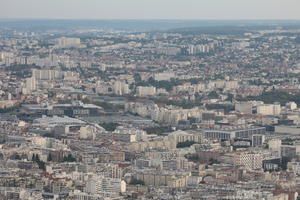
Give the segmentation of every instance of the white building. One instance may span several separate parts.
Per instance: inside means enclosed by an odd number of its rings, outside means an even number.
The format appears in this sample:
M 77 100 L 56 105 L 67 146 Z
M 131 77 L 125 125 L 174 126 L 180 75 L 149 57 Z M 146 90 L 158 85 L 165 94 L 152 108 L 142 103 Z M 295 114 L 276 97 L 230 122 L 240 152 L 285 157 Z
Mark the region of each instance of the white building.
M 130 93 L 129 86 L 128 84 L 123 81 L 115 81 L 113 85 L 113 90 L 114 94 L 121 95 L 129 94 Z
M 152 96 L 156 94 L 156 87 L 150 86 L 138 86 L 137 89 L 137 95 L 142 97 L 147 96 Z
M 268 143 L 269 148 L 271 151 L 275 151 L 280 152 L 281 146 L 281 140 L 279 139 L 271 139 L 273 140 L 269 140 Z
M 26 78 L 26 80 L 25 87 L 27 92 L 29 93 L 36 90 L 36 80 L 34 76 L 30 78 Z
M 300 171 L 300 162 L 289 162 L 288 165 L 288 169 L 290 169 L 297 173 L 299 173 Z
M 183 131 L 180 130 L 173 132 L 168 135 L 168 139 L 170 140 L 174 140 L 176 143 L 176 144 L 180 142 L 192 141 L 195 142 L 201 142 L 201 138 L 202 138 L 200 133 L 198 134 L 193 134 Z
M 80 135 L 79 135 L 81 139 L 95 139 L 97 132 L 97 128 L 93 126 L 88 125 L 86 126 L 81 126 L 80 129 Z
M 109 196 L 107 194 L 114 194 L 127 191 L 126 190 L 126 182 L 120 179 L 103 177 L 101 176 L 93 175 L 93 176 L 89 178 L 86 182 L 85 192 L 89 194 L 106 194 L 105 196 Z
M 80 38 L 71 38 L 61 37 L 63 38 L 58 38 L 57 41 L 57 46 L 61 48 L 65 48 L 76 47 L 80 46 L 81 42 L 80 43 Z
M 264 104 L 262 105 L 258 105 L 257 108 L 257 114 L 266 115 L 279 115 L 281 111 L 281 106 L 278 104 Z
M 259 152 L 243 152 L 239 154 L 236 154 L 234 157 L 234 164 L 237 166 L 243 166 L 247 169 L 261 169 L 262 167 L 263 158 L 263 154 Z
M 299 126 L 290 126 L 278 125 L 280 126 L 275 126 L 275 133 L 281 133 L 285 134 L 298 135 L 300 132 L 300 130 Z
M 188 49 L 188 53 L 192 55 L 198 54 L 201 53 L 209 53 L 211 49 L 211 45 L 205 45 L 200 44 L 198 45 L 189 45 Z
M 172 80 L 170 79 L 175 77 L 175 73 L 173 72 L 161 72 L 163 73 L 158 73 L 154 75 L 154 79 L 157 81 L 161 81 L 164 80 L 168 81 Z
M 245 126 L 230 126 L 228 127 L 217 127 L 213 129 L 208 129 L 203 131 L 204 135 L 206 138 L 217 139 L 229 140 L 237 138 L 246 138 L 251 139 L 252 137 L 252 135 L 259 134 L 265 134 L 266 130 L 265 127 Z
M 294 102 L 290 102 L 286 103 L 286 108 L 290 110 L 294 110 L 297 109 L 297 104 Z
M 254 147 L 258 146 L 262 146 L 265 142 L 265 135 L 257 134 L 253 135 L 252 136 L 252 146 Z
M 239 102 L 241 103 L 236 103 L 235 106 L 235 110 L 241 113 L 246 114 L 252 114 L 252 111 L 253 107 L 252 103 L 248 102 Z

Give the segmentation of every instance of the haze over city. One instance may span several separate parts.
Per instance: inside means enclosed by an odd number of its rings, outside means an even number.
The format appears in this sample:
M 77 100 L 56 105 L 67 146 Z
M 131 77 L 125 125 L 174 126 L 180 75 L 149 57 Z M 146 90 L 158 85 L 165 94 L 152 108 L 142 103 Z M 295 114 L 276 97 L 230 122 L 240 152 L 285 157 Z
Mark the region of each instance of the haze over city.
M 186 200 L 300 200 L 300 0 L 82 0 L 0 0 L 0 200 Z

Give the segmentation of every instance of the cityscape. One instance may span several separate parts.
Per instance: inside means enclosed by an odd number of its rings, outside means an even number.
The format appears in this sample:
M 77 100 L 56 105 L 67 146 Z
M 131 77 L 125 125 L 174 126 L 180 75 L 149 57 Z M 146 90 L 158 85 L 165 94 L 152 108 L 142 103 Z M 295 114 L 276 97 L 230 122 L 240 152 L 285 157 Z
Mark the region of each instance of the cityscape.
M 111 19 L 5 19 L 0 19 L 0 200 L 144 200 L 148 199 L 163 200 L 300 200 L 300 20 L 205 20 Z

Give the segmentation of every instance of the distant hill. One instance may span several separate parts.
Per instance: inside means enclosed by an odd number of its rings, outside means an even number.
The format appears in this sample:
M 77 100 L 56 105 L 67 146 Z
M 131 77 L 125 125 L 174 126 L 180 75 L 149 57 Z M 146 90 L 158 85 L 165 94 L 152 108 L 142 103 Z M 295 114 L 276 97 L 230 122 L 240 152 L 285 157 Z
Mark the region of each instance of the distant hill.
M 181 28 L 171 29 L 167 32 L 173 33 L 188 34 L 200 34 L 221 35 L 241 35 L 245 33 L 249 33 L 261 30 L 270 30 L 277 29 L 280 27 L 285 30 L 296 29 L 300 29 L 300 21 L 299 23 L 291 24 L 283 24 L 285 23 L 279 24 L 264 24 L 256 25 L 250 24 L 238 25 L 232 26 L 234 25 L 220 25 L 216 26 L 196 27 L 187 27 Z
M 110 30 L 141 31 L 154 31 L 171 30 L 171 32 L 192 32 L 215 33 L 219 33 L 223 31 L 229 33 L 230 31 L 234 33 L 241 33 L 245 31 L 245 27 L 251 26 L 253 28 L 269 26 L 276 27 L 274 26 L 300 27 L 300 21 L 291 21 L 283 20 L 279 21 L 271 20 L 263 20 L 259 21 L 251 20 L 57 20 L 43 19 L 39 20 L 35 19 L 34 20 L 28 19 L 0 19 L 0 28 L 11 28 L 19 30 L 37 31 L 54 30 L 91 29 L 93 28 L 98 29 Z M 193 27 L 191 28 L 185 28 L 187 27 Z

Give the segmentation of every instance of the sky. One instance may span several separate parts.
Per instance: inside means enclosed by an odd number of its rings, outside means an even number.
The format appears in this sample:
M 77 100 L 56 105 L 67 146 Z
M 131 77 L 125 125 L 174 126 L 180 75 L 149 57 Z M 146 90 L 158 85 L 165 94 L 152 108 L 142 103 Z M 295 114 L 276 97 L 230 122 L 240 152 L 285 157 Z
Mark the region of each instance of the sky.
M 0 19 L 23 19 L 27 18 L 32 19 L 180 19 L 221 20 L 242 20 L 271 19 L 289 19 L 300 20 L 300 0 L 0 0 Z

